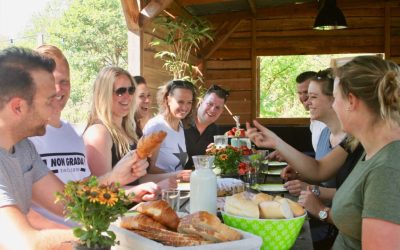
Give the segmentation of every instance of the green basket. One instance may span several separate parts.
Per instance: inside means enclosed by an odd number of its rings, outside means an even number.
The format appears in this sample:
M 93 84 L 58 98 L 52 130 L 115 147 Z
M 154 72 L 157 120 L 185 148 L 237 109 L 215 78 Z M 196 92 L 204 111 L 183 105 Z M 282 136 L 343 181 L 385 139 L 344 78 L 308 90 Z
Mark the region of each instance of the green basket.
M 287 250 L 291 248 L 295 242 L 304 223 L 306 215 L 306 212 L 304 215 L 291 219 L 256 219 L 243 217 L 232 215 L 222 212 L 222 216 L 225 224 L 259 236 L 263 239 L 263 244 L 260 249 L 265 250 Z

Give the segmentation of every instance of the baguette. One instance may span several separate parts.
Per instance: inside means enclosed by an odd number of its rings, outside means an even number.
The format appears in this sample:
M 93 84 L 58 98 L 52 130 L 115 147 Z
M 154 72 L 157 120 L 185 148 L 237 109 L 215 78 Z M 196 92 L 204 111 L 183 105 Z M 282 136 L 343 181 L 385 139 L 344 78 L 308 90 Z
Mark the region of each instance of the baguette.
M 205 239 L 211 242 L 221 242 L 237 240 L 241 239 L 241 234 L 238 232 L 221 223 L 221 221 L 216 216 L 205 211 L 200 211 L 193 214 L 188 215 L 182 218 L 179 224 L 178 228 L 178 232 L 183 233 L 191 234 L 200 236 Z
M 162 200 L 158 200 L 154 201 L 150 201 L 143 203 L 139 204 L 135 211 L 137 211 L 146 215 L 150 217 L 154 220 L 160 223 L 168 228 L 173 230 L 176 231 L 180 220 L 176 213 L 169 205 L 166 201 Z
M 140 159 L 144 159 L 151 155 L 151 154 L 154 150 L 156 148 L 160 145 L 165 138 L 167 134 L 166 132 L 161 130 L 162 131 L 155 132 L 151 134 L 146 136 L 142 136 L 139 140 L 137 144 L 137 148 L 136 152 L 138 156 Z
M 121 218 L 120 227 L 132 230 L 136 229 L 137 230 L 144 230 L 144 229 L 149 227 L 157 229 L 166 229 L 166 227 L 160 223 L 147 216 L 143 214 L 136 214 L 138 215 L 126 216 L 125 216 Z
M 195 235 L 184 234 L 170 231 L 163 229 L 151 229 L 146 231 L 138 230 L 134 230 L 132 231 L 142 236 L 150 239 L 155 240 L 165 245 L 178 247 L 185 246 L 192 246 L 205 244 L 209 244 L 210 242 L 206 240 L 199 236 Z

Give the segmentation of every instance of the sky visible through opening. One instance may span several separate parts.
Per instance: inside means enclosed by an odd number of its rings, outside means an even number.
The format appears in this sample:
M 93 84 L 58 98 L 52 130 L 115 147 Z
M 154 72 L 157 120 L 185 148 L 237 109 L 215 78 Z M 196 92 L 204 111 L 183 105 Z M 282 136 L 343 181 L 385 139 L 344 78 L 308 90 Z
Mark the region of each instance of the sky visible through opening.
M 7 38 L 17 38 L 24 29 L 28 25 L 32 15 L 36 14 L 45 8 L 46 5 L 49 0 L 0 0 L 0 37 Z

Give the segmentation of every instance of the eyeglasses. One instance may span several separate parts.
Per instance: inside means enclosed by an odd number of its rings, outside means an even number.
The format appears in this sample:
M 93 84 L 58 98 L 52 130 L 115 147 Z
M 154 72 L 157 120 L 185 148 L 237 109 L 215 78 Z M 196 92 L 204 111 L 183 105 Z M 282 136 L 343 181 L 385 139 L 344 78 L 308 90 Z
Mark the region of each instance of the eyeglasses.
M 114 91 L 117 96 L 121 96 L 125 94 L 128 90 L 128 93 L 129 95 L 133 95 L 135 91 L 135 89 L 132 85 L 131 87 L 121 87 L 115 90 Z
M 205 95 L 213 93 L 217 94 L 218 96 L 225 99 L 229 96 L 229 92 L 226 90 L 217 85 L 214 84 L 210 86 L 207 90 L 205 94 Z

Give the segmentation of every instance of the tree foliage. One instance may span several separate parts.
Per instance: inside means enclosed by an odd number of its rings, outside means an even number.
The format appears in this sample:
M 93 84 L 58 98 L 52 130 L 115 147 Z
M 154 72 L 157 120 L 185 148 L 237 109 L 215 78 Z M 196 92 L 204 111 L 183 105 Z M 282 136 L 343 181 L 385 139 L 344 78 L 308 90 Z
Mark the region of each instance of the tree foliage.
M 91 86 L 97 74 L 103 66 L 114 65 L 127 68 L 127 30 L 124 17 L 122 12 L 122 8 L 119 0 L 51 0 L 45 10 L 33 17 L 30 27 L 24 32 L 24 36 L 35 38 L 16 45 L 35 48 L 36 46 L 36 37 L 38 33 L 44 34 L 44 43 L 58 46 L 65 54 L 70 64 L 72 89 L 70 100 L 63 113 L 63 117 L 72 122 L 85 122 L 89 109 L 92 90 Z
M 308 70 L 318 71 L 329 67 L 330 59 L 333 55 L 322 55 L 300 56 L 296 55 L 294 56 L 281 56 L 261 57 L 260 62 L 260 116 L 263 117 L 273 118 L 282 117 L 304 117 L 308 116 L 298 99 L 296 84 L 295 80 L 298 74 Z

